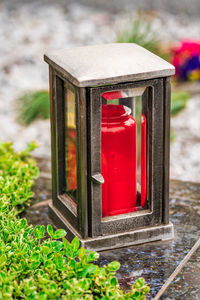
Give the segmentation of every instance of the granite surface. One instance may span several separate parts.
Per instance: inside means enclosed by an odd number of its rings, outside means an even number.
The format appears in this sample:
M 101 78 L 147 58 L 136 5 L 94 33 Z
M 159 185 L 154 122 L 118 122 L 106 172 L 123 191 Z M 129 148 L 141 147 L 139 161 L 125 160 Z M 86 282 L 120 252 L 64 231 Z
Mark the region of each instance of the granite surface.
M 121 263 L 121 267 L 117 274 L 120 283 L 125 289 L 129 289 L 137 277 L 144 277 L 151 289 L 148 299 L 152 299 L 157 293 L 188 252 L 193 246 L 200 235 L 200 184 L 177 181 L 171 181 L 170 196 L 170 218 L 174 226 L 175 232 L 175 236 L 174 240 L 162 242 L 162 241 L 102 252 L 100 256 L 99 263 L 101 265 L 117 260 Z M 161 299 L 200 299 L 200 249 L 195 253 L 165 292 Z M 51 186 L 49 178 L 40 178 L 37 182 L 35 188 L 35 198 L 32 204 L 23 215 L 27 218 L 29 223 L 35 224 L 42 224 L 46 225 L 51 222 L 48 217 L 48 204 L 51 197 Z
M 171 284 L 163 295 L 161 299 L 165 299 L 169 300 L 176 299 L 189 299 L 191 300 L 196 299 L 200 299 L 200 249 L 198 249 L 175 279 Z

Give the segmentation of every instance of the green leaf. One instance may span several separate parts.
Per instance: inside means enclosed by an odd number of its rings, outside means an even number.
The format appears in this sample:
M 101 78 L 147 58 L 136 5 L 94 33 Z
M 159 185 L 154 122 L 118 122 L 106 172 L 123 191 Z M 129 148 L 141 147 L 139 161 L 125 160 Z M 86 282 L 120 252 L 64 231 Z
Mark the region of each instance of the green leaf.
M 110 284 L 113 286 L 117 286 L 118 282 L 116 278 L 117 277 L 112 277 L 110 281 Z
M 141 299 L 142 293 L 140 291 L 136 291 L 133 293 L 134 299 Z
M 109 264 L 108 265 L 108 270 L 115 272 L 120 268 L 120 263 L 116 261 L 114 261 Z
M 73 259 L 71 259 L 69 264 L 71 268 L 75 268 L 76 264 L 76 261 Z
M 25 228 L 27 225 L 27 220 L 24 218 L 20 220 L 20 228 Z
M 47 294 L 46 296 L 45 291 L 44 293 L 43 291 L 39 293 L 38 296 L 38 300 L 46 300 L 47 298 Z
M 71 246 L 71 244 L 64 238 L 62 239 L 65 251 L 65 254 L 70 257 L 72 257 L 73 252 Z
M 143 287 L 143 294 L 148 294 L 150 290 L 150 287 L 145 285 Z
M 6 263 L 7 258 L 5 254 L 2 254 L 0 257 L 0 265 L 1 267 L 5 265 Z
M 80 241 L 79 241 L 78 237 L 76 237 L 72 240 L 71 245 L 71 247 L 74 252 L 78 250 L 80 245 Z
M 78 270 L 78 276 L 80 277 L 84 277 L 88 275 L 91 275 L 95 273 L 98 267 L 92 264 L 90 265 L 84 266 L 84 267 L 82 270 Z
M 38 252 L 36 252 L 31 255 L 31 260 L 34 261 L 38 261 L 40 258 L 40 253 Z
M 88 254 L 90 255 L 87 256 L 87 262 L 95 261 L 99 258 L 99 254 L 96 252 L 92 252 Z
M 145 283 L 144 278 L 139 278 L 139 280 L 138 278 L 134 284 L 134 287 L 138 289 L 141 289 L 144 285 Z
M 63 266 L 63 258 L 61 254 L 57 253 L 56 252 L 55 261 L 56 265 L 60 270 Z
M 9 235 L 9 231 L 5 228 L 4 230 L 3 228 L 3 236 L 5 241 L 6 241 Z
M 59 241 L 53 241 L 52 243 L 52 247 L 54 252 L 60 252 L 63 247 L 63 243 Z
M 59 229 L 55 231 L 53 235 L 53 239 L 58 239 L 62 238 L 66 236 L 66 231 L 63 229 Z
M 34 234 L 37 239 L 41 239 L 44 238 L 45 229 L 44 225 L 41 226 L 37 225 L 34 229 L 33 234 L 34 232 Z
M 95 273 L 95 272 L 97 268 L 97 266 L 95 265 L 89 265 L 86 269 L 86 273 L 89 274 Z
M 30 264 L 30 269 L 34 270 L 38 268 L 41 263 L 39 260 L 37 261 L 38 260 L 34 261 Z
M 48 255 L 51 251 L 51 249 L 47 246 L 43 246 L 41 247 L 41 251 L 44 255 Z
M 82 246 L 79 252 L 79 255 L 78 256 L 80 260 L 84 258 L 86 255 L 86 254 L 85 250 Z
M 0 274 L 0 278 L 3 282 L 6 278 L 6 273 L 5 273 L 1 271 Z
M 52 225 L 48 224 L 47 227 L 47 232 L 51 238 L 53 238 L 53 234 L 54 234 Z

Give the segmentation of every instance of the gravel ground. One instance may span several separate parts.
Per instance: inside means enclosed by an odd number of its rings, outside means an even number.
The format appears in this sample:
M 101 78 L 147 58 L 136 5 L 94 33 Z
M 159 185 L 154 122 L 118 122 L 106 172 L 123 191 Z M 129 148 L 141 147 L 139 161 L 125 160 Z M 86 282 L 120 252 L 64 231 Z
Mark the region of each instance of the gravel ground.
M 171 120 L 171 125 L 175 132 L 176 137 L 174 141 L 171 146 L 171 178 L 174 178 L 183 180 L 187 180 L 196 182 L 200 182 L 200 116 L 200 96 L 196 96 L 189 100 L 189 101 L 186 109 Z
M 29 3 L 12 1 L 7 0 L 6 2 L 0 1 L 0 111 L 0 141 L 10 140 L 14 141 L 16 149 L 21 149 L 32 139 L 36 140 L 40 147 L 35 152 L 36 156 L 50 157 L 50 130 L 49 121 L 37 121 L 28 127 L 23 127 L 16 122 L 16 98 L 23 92 L 30 89 L 48 89 L 48 67 L 43 61 L 43 53 L 49 50 L 74 46 L 112 42 L 116 40 L 117 32 L 121 31 L 130 19 L 134 18 L 136 11 L 128 11 L 125 9 L 121 11 L 104 10 L 82 5 L 77 2 L 71 2 L 67 5 L 61 5 L 59 1 L 53 1 L 48 5 L 41 1 L 30 1 Z M 200 159 L 198 154 L 200 150 L 198 131 L 199 126 L 200 96 L 190 101 L 187 109 L 173 120 L 172 125 L 177 131 L 177 137 L 175 141 L 172 145 L 171 158 L 171 177 L 176 178 L 194 181 L 200 181 Z M 148 14 L 152 20 L 153 26 L 158 32 L 158 37 L 167 42 L 171 41 L 177 41 L 182 38 L 199 38 L 200 34 L 200 20 L 181 16 L 176 16 L 160 12 L 158 13 L 152 12 Z

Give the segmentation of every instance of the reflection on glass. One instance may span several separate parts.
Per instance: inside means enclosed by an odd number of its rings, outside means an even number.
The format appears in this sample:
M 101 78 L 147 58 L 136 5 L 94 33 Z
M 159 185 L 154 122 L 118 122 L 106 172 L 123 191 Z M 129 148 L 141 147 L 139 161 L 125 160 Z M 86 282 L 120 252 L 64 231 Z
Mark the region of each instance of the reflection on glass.
M 74 200 L 76 200 L 77 178 L 76 154 L 76 123 L 75 102 L 75 95 L 71 90 L 67 89 L 66 94 L 66 103 L 65 107 L 66 107 L 65 111 L 66 115 L 66 145 L 66 191 L 69 196 Z
M 145 100 L 143 96 L 145 88 L 137 88 L 135 89 L 129 89 L 121 91 L 113 91 L 102 94 L 102 114 L 101 137 L 101 148 L 102 156 L 101 160 L 102 170 L 102 174 L 104 178 L 104 183 L 102 186 L 102 217 L 116 215 L 136 211 L 145 207 L 146 209 L 147 183 L 147 174 L 146 170 L 147 164 L 147 143 L 146 118 L 143 104 Z
M 141 128 L 141 206 L 145 208 L 145 204 L 147 195 L 147 138 L 146 121 L 146 117 L 142 112 L 141 121 L 142 121 Z

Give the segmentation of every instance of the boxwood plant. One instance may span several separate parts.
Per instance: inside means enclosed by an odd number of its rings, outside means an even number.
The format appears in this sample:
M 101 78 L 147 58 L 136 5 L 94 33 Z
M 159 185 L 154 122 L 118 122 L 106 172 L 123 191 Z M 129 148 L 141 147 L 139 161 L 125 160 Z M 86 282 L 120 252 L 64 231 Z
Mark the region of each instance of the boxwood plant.
M 11 143 L 2 143 L 0 146 L 0 299 L 36 299 L 40 300 L 49 299 L 100 299 L 104 300 L 109 299 L 145 299 L 145 295 L 149 292 L 149 288 L 145 283 L 143 278 L 139 278 L 134 284 L 128 294 L 120 288 L 115 274 L 121 265 L 116 260 L 102 267 L 92 263 L 98 259 L 99 253 L 88 251 L 81 247 L 77 236 L 70 244 L 65 238 L 66 232 L 62 229 L 54 230 L 50 224 L 46 229 L 43 225 L 34 227 L 28 224 L 25 218 L 21 219 L 18 215 L 25 207 L 33 195 L 31 189 L 35 179 L 38 175 L 38 169 L 35 160 L 30 157 L 30 153 L 35 147 L 34 143 L 29 144 L 26 150 L 21 152 L 15 152 Z

